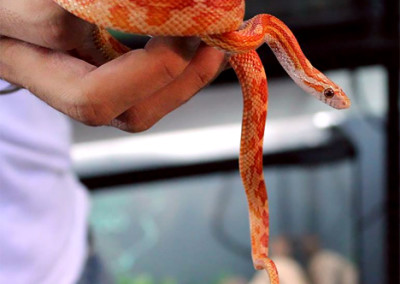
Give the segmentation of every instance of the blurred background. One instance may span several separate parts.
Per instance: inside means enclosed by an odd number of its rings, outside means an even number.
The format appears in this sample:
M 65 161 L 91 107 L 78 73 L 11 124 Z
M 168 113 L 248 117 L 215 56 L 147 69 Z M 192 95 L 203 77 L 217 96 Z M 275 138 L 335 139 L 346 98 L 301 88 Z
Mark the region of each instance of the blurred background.
M 270 103 L 265 138 L 264 161 L 270 204 L 272 254 L 282 275 L 292 276 L 281 283 L 399 283 L 399 194 L 398 141 L 399 47 L 399 0 L 268 0 L 262 1 L 248 0 L 246 18 L 262 13 L 270 13 L 284 21 L 293 31 L 311 62 L 341 86 L 352 100 L 352 109 L 344 111 L 333 110 L 317 101 L 298 88 L 284 72 L 265 44 L 258 50 L 269 78 Z M 250 255 L 247 205 L 237 166 L 242 106 L 240 87 L 233 71 L 229 70 L 185 105 L 172 113 L 148 131 L 133 135 L 109 128 L 92 128 L 76 123 L 74 127 L 74 145 L 72 151 L 75 168 L 82 181 L 91 191 L 93 199 L 91 222 L 96 247 L 117 283 L 226 283 L 268 283 L 264 275 L 254 273 Z M 142 47 L 148 38 L 116 34 L 120 39 L 133 48 Z

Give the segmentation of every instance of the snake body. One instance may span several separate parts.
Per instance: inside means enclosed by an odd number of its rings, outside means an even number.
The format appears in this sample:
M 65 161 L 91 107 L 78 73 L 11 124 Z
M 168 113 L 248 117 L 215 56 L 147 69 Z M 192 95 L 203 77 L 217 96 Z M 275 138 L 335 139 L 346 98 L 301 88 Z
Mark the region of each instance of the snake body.
M 323 102 L 337 109 L 349 108 L 350 101 L 341 88 L 312 66 L 302 52 L 296 39 L 288 27 L 278 19 L 273 16 L 265 14 L 258 15 L 243 23 L 245 0 L 53 0 L 71 13 L 98 26 L 94 39 L 97 45 L 110 60 L 128 51 L 128 49 L 114 39 L 106 32 L 105 28 L 110 28 L 126 32 L 139 34 L 171 36 L 198 36 L 209 45 L 225 51 L 230 55 L 229 61 L 236 73 L 242 88 L 244 105 L 243 110 L 242 130 L 239 163 L 241 175 L 248 201 L 253 264 L 256 269 L 266 269 L 272 284 L 279 283 L 277 270 L 272 260 L 268 258 L 269 226 L 269 216 L 267 192 L 263 174 L 263 140 L 268 101 L 267 80 L 261 60 L 255 50 L 264 42 L 268 44 L 285 70 L 300 87 Z

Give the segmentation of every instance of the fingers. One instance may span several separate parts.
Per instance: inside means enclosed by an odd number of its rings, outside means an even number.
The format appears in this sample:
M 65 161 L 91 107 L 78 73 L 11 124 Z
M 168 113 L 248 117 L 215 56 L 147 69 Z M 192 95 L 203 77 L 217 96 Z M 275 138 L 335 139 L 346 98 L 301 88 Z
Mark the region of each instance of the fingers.
M 93 104 L 86 110 L 89 117 L 92 114 L 101 119 L 94 124 L 109 124 L 113 118 L 121 114 L 139 102 L 168 85 L 180 75 L 189 63 L 195 52 L 199 43 L 198 39 L 191 39 L 161 37 L 157 38 L 153 38 L 148 44 L 145 49 L 134 50 L 100 67 L 87 75 L 84 80 L 82 87 L 83 96 Z M 103 102 L 108 102 L 105 107 Z M 102 112 L 99 116 L 100 109 Z
M 0 77 L 26 88 L 50 105 L 71 117 L 77 120 L 90 125 L 111 125 L 132 132 L 136 132 L 145 130 L 154 124 L 164 116 L 184 103 L 206 85 L 223 70 L 225 61 L 223 52 L 218 51 L 213 48 L 203 45 L 197 49 L 199 40 L 195 39 L 163 37 L 153 38 L 144 49 L 132 51 L 97 68 L 86 62 L 59 51 L 54 51 L 5 37 L 0 38 Z
M 102 125 L 109 124 L 113 118 L 117 117 L 137 103 L 156 93 L 180 76 L 187 66 L 196 49 L 196 41 L 179 38 L 153 38 L 146 49 L 136 50 L 131 52 L 98 68 L 83 61 L 58 51 L 53 51 L 16 40 L 2 37 L 0 41 L 0 77 L 26 88 L 55 108 L 80 121 L 92 125 Z
M 225 69 L 226 61 L 224 53 L 213 48 L 202 44 L 196 54 L 190 63 L 181 74 L 173 81 L 165 87 L 145 99 L 138 102 L 128 110 L 111 122 L 111 125 L 119 128 L 125 131 L 132 132 L 140 132 L 146 130 L 152 126 L 167 114 L 174 110 L 186 102 L 200 90 L 212 81 L 219 73 Z
M 93 29 L 92 25 L 76 17 L 68 12 L 51 0 L 22 0 L 16 1 L 0 0 L 0 35 L 22 40 L 36 45 L 59 50 L 70 50 L 79 47 L 88 36 Z
M 68 114 L 65 109 L 75 99 L 78 87 L 81 82 L 81 78 L 96 68 L 85 62 L 61 52 L 39 47 L 34 45 L 10 38 L 0 37 L 0 77 L 8 81 L 26 88 L 46 102 L 55 108 Z
M 97 48 L 92 36 L 99 28 L 73 15 L 51 0 L 20 0 L 16 1 L 0 0 L 0 35 L 16 39 L 36 45 L 56 50 L 65 51 L 69 51 L 81 59 L 88 59 L 89 62 L 103 63 L 107 61 L 102 52 Z

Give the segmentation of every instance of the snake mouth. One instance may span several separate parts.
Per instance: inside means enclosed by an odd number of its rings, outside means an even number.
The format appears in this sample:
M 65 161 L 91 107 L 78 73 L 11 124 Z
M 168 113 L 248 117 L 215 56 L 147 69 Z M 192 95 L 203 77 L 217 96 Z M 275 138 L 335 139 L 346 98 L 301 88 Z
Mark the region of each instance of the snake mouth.
M 347 98 L 345 99 L 334 99 L 329 102 L 329 106 L 330 106 L 336 109 L 348 109 L 351 105 L 351 100 Z
M 343 108 L 346 109 L 350 107 L 351 105 L 351 101 L 352 100 L 348 99 L 346 101 L 342 103 Z
M 335 93 L 332 98 L 327 98 L 325 94 L 321 94 L 323 95 L 320 97 L 322 101 L 331 107 L 332 107 L 336 109 L 348 109 L 351 105 L 351 101 L 344 92 L 340 89 L 339 91 L 335 92 Z

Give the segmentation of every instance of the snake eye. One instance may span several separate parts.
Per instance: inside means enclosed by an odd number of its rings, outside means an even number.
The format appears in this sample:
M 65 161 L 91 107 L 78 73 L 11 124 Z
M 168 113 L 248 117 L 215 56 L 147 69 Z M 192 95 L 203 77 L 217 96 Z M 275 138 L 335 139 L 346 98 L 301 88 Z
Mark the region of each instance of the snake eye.
M 328 99 L 333 98 L 335 94 L 334 90 L 332 88 L 328 88 L 324 90 L 324 96 Z

